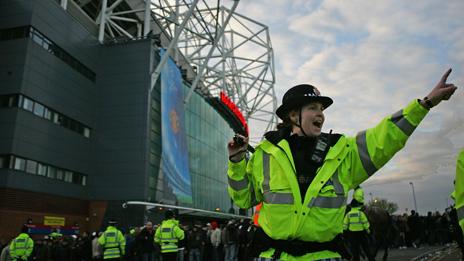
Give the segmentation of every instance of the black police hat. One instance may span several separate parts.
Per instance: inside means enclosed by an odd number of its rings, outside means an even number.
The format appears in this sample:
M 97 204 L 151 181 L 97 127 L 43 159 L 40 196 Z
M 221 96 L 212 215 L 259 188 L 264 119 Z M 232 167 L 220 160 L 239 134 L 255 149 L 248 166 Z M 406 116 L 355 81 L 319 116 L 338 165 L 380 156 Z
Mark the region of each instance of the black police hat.
M 276 111 L 277 116 L 282 119 L 284 119 L 288 113 L 292 110 L 300 107 L 306 104 L 313 102 L 320 102 L 323 106 L 325 108 L 329 107 L 334 101 L 329 97 L 323 96 L 322 97 L 316 87 L 308 84 L 300 84 L 289 89 L 284 95 L 282 100 L 282 104 Z

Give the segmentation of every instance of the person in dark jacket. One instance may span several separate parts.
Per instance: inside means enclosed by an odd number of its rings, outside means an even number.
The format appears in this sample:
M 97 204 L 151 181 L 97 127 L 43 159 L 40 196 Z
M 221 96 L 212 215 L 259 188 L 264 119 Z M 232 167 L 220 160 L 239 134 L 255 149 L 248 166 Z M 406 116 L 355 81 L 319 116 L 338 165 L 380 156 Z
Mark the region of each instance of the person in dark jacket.
M 152 222 L 148 221 L 145 225 L 145 226 L 140 232 L 136 238 L 136 245 L 137 250 L 140 254 L 141 258 L 142 261 L 153 261 L 155 256 L 154 254 L 155 250 L 154 241 L 155 229 L 154 231 Z
M 189 253 L 189 261 L 199 261 L 203 260 L 202 257 L 202 250 L 206 243 L 206 235 L 198 226 L 200 225 L 194 225 L 191 231 L 188 232 L 187 237 L 187 245 Z

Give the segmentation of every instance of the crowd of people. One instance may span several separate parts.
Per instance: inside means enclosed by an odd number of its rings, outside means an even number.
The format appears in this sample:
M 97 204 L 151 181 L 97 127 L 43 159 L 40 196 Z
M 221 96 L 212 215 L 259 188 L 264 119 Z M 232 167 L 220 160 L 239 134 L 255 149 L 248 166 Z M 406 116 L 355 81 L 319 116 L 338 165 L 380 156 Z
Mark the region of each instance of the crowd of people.
M 247 260 L 246 247 L 248 232 L 250 225 L 250 220 L 244 219 L 243 220 L 213 221 L 204 224 L 197 222 L 187 225 L 180 225 L 185 234 L 184 238 L 178 242 L 178 252 L 177 259 L 182 261 L 219 260 Z M 84 232 L 80 235 L 71 235 L 64 236 L 58 233 L 54 233 L 47 235 L 31 235 L 34 242 L 31 254 L 27 260 L 48 261 L 84 261 L 103 260 L 105 248 L 98 242 L 105 231 L 89 233 Z M 120 230 L 124 233 L 125 245 L 124 254 L 121 260 L 130 261 L 156 261 L 161 260 L 161 247 L 159 243 L 155 243 L 155 232 L 159 226 L 149 221 L 143 226 Z M 8 261 L 12 260 L 10 253 L 11 242 L 0 242 L 1 257 L 0 261 Z
M 204 224 L 196 222 L 178 226 L 184 231 L 185 237 L 177 243 L 177 261 L 220 261 L 252 260 L 248 247 L 252 236 L 251 233 L 252 221 L 247 219 L 241 220 L 232 220 L 214 221 Z M 413 210 L 410 214 L 396 215 L 392 216 L 393 224 L 394 239 L 391 243 L 391 248 L 400 248 L 417 247 L 437 245 L 444 245 L 460 240 L 456 238 L 457 228 L 453 219 L 452 209 L 448 208 L 444 213 L 428 212 L 426 216 L 421 216 Z M 91 234 L 84 232 L 80 235 L 64 236 L 55 232 L 48 235 L 32 235 L 34 242 L 33 250 L 27 260 L 48 261 L 59 261 L 63 260 L 76 261 L 86 261 L 103 260 L 105 250 L 99 242 L 105 230 Z M 132 261 L 157 261 L 162 260 L 162 256 L 160 244 L 155 242 L 155 233 L 159 226 L 147 221 L 144 226 L 122 229 L 125 241 L 124 250 L 121 260 Z M 9 254 L 10 242 L 0 242 L 1 254 L 0 261 L 13 260 Z
M 454 217 L 453 208 L 448 208 L 442 214 L 438 211 L 433 213 L 430 211 L 423 217 L 413 210 L 411 210 L 410 214 L 405 213 L 402 215 L 394 215 L 393 219 L 395 231 L 395 239 L 392 243 L 392 247 L 402 248 L 413 247 L 417 248 L 424 245 L 432 246 L 437 245 L 444 245 L 455 241 L 459 242 L 461 239 L 457 238 L 463 234 L 459 231 L 459 227 Z

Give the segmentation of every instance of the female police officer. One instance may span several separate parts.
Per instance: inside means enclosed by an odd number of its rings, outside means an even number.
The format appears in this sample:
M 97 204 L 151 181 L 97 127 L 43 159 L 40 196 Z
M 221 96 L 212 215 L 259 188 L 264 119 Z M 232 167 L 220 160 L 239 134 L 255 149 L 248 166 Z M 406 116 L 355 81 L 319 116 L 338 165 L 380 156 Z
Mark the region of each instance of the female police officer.
M 340 235 L 343 230 L 343 221 L 348 191 L 355 188 L 372 175 L 400 150 L 414 130 L 432 107 L 449 98 L 455 91 L 457 87 L 445 82 L 452 69 L 446 72 L 438 83 L 424 99 L 415 99 L 403 109 L 384 119 L 375 127 L 360 132 L 354 137 L 321 132 L 325 118 L 323 112 L 333 102 L 331 98 L 322 96 L 316 88 L 310 85 L 304 84 L 293 87 L 286 92 L 276 114 L 283 122 L 278 130 L 266 133 L 264 141 L 259 144 L 247 163 L 245 157 L 248 139 L 243 137 L 243 145 L 233 140 L 228 143 L 229 157 L 228 177 L 229 183 L 228 192 L 238 207 L 247 209 L 261 202 L 263 203 L 258 220 L 260 228 L 255 234 L 253 246 L 260 254 L 260 260 L 341 260 L 340 256 L 348 257 L 340 243 Z

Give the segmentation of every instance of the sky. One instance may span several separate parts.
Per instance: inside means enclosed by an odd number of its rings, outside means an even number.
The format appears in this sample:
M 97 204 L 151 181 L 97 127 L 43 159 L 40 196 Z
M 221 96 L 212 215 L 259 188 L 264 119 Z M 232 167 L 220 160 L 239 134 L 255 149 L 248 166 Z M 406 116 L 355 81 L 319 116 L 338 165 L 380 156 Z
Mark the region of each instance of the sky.
M 433 108 L 409 139 L 404 149 L 372 177 L 363 184 L 367 201 L 372 197 L 385 198 L 398 204 L 400 213 L 414 209 L 411 181 L 414 187 L 418 210 L 422 215 L 429 211 L 443 211 L 450 202 L 449 195 L 452 191 L 457 153 L 464 145 L 464 24 L 462 19 L 464 0 L 439 1 L 435 0 L 409 1 L 343 1 L 329 0 L 325 1 L 285 0 L 241 0 L 236 11 L 269 26 L 274 54 L 276 74 L 275 86 L 279 106 L 285 90 L 297 84 L 309 83 L 318 87 L 322 94 L 333 98 L 334 104 L 325 111 L 326 119 L 323 130 L 354 136 L 357 132 L 373 126 L 383 118 L 401 109 L 414 99 L 425 97 L 435 85 L 448 68 L 454 69 L 447 81 L 458 85 L 458 89 L 451 99 Z

